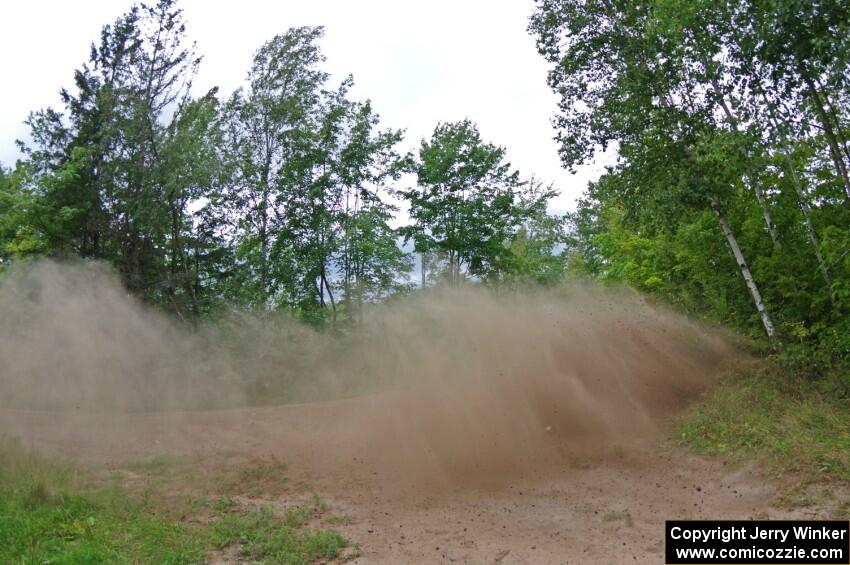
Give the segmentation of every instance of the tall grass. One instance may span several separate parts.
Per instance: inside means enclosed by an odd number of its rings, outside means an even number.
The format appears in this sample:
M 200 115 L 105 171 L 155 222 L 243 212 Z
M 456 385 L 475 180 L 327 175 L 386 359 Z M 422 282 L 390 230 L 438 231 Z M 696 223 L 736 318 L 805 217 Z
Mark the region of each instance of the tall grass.
M 850 371 L 836 371 L 813 377 L 790 370 L 777 362 L 768 362 L 746 367 L 728 375 L 688 411 L 680 421 L 681 441 L 700 452 L 738 457 L 760 457 L 778 471 L 799 473 L 809 479 L 827 478 L 850 482 Z

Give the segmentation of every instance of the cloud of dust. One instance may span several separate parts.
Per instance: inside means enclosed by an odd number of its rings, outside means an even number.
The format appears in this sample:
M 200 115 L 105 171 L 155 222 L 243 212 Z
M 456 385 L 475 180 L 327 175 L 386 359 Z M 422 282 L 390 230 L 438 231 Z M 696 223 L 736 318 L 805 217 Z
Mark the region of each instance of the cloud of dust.
M 216 449 L 240 449 L 239 413 L 252 420 L 252 436 L 266 438 L 267 444 L 256 449 L 281 450 L 284 457 L 312 457 L 319 464 L 334 465 L 366 458 L 391 474 L 443 473 L 457 478 L 482 472 L 511 472 L 540 457 L 558 459 L 566 448 L 637 438 L 657 429 L 661 421 L 709 383 L 722 365 L 735 356 L 735 348 L 718 332 L 648 303 L 633 293 L 577 285 L 566 290 L 498 294 L 478 288 L 426 292 L 372 307 L 360 328 L 343 333 L 316 332 L 282 316 L 260 317 L 236 314 L 191 332 L 130 297 L 107 268 L 91 263 L 63 264 L 43 261 L 4 274 L 0 282 L 0 407 L 18 409 L 46 409 L 84 413 L 179 412 L 185 435 L 213 433 L 216 412 L 194 414 L 185 410 L 241 407 L 224 420 Z M 243 407 L 305 401 L 309 404 L 261 410 Z M 133 425 L 143 427 L 156 419 L 146 415 Z M 183 441 L 197 450 L 198 437 Z M 182 440 L 172 438 L 177 451 Z
M 122 288 L 117 277 L 105 266 L 94 263 L 61 264 L 49 261 L 40 262 L 15 268 L 0 279 L 0 357 L 3 367 L 0 376 L 0 405 L 8 407 L 90 410 L 122 410 L 199 405 L 216 402 L 223 396 L 239 401 L 243 395 L 233 384 L 234 367 L 224 362 L 198 338 L 187 333 L 160 314 L 144 307 Z

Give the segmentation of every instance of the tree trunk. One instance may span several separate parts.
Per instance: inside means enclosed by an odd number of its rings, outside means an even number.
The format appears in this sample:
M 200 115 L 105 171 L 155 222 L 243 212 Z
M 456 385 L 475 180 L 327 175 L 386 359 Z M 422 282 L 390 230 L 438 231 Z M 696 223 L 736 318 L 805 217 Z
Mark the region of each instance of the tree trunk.
M 760 207 L 765 224 L 774 247 L 781 248 L 781 244 L 778 235 L 777 229 L 769 210 L 767 200 L 755 175 L 753 175 L 750 179 L 754 194 Z
M 811 210 L 806 196 L 803 190 L 802 183 L 797 172 L 790 152 L 787 147 L 782 147 L 781 152 L 785 159 L 788 166 L 788 171 L 791 177 L 798 199 L 798 203 L 803 217 L 807 235 L 813 248 L 821 275 L 827 287 L 830 302 L 834 308 L 836 304 L 829 271 L 821 251 L 818 237 L 811 218 Z M 771 118 L 778 135 L 780 135 L 777 121 L 769 105 L 771 112 Z
M 830 153 L 834 163 L 837 172 L 843 183 L 848 201 L 850 203 L 850 178 L 837 138 L 825 109 L 823 101 L 817 88 L 811 78 L 804 74 L 803 77 L 808 88 L 814 106 L 819 119 L 823 127 L 826 138 L 830 148 Z
M 734 234 L 724 216 L 718 200 L 714 197 L 710 197 L 710 204 L 718 220 L 719 224 L 746 284 L 748 290 L 760 317 L 766 333 L 772 343 L 775 339 L 775 329 L 756 283 L 753 278 L 745 259 L 738 245 Z
M 325 273 L 325 269 L 324 264 L 322 267 L 321 280 L 324 286 L 328 293 L 332 309 L 332 318 L 335 323 L 337 319 L 337 314 L 335 301 L 332 290 L 327 280 Z
M 773 221 L 768 206 L 767 200 L 758 180 L 757 175 L 751 173 L 750 180 L 754 193 L 761 209 L 764 221 L 773 244 L 777 249 L 781 247 L 775 223 Z M 712 86 L 715 91 L 717 100 L 723 111 L 733 131 L 739 132 L 739 121 L 729 107 L 722 92 L 716 80 L 712 80 Z M 749 156 L 744 155 L 745 160 L 749 160 Z
M 767 336 L 771 342 L 775 342 L 775 329 L 760 293 L 741 251 L 734 234 L 724 216 L 717 197 L 711 196 L 708 201 L 719 223 L 724 236 L 743 277 L 750 295 L 758 312 Z M 669 109 L 674 107 L 668 95 L 662 98 L 662 103 Z M 683 147 L 690 160 L 694 160 L 693 154 L 689 147 L 682 142 Z
M 270 194 L 269 182 L 271 163 L 271 151 L 267 144 L 266 149 L 266 153 L 261 174 L 261 187 L 260 220 L 259 233 L 261 250 L 260 267 L 260 279 L 263 296 L 264 307 L 269 296 L 268 255 L 268 210 Z
M 334 322 L 336 322 L 336 302 L 334 299 L 334 294 L 332 289 L 331 291 L 331 285 L 328 284 L 328 280 L 325 274 L 325 267 L 326 266 L 322 265 L 321 281 L 318 288 L 323 288 L 328 291 L 328 297 L 331 302 L 331 310 Z M 324 298 L 324 289 L 322 292 Z
M 839 114 L 836 109 L 831 100 L 829 94 L 823 85 L 815 78 L 815 84 L 819 86 L 820 91 L 835 125 L 834 129 L 837 139 L 845 157 L 850 161 L 850 150 L 847 145 L 847 138 L 842 128 Z
M 424 251 L 420 253 L 421 261 L 421 288 L 424 290 L 426 287 L 426 273 L 427 275 L 426 266 L 426 254 Z

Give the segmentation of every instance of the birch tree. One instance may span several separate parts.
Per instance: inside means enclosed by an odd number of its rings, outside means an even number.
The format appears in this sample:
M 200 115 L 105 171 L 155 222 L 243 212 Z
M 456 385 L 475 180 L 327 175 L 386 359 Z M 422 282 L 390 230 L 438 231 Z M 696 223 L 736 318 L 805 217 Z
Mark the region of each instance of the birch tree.
M 719 139 L 712 111 L 715 102 L 706 85 L 690 79 L 688 58 L 682 55 L 683 43 L 673 43 L 655 18 L 650 5 L 607 1 L 577 2 L 566 0 L 540 2 L 538 11 L 532 19 L 531 31 L 537 35 L 539 50 L 553 66 L 549 76 L 550 86 L 562 96 L 556 120 L 563 161 L 568 168 L 585 162 L 595 154 L 597 148 L 617 141 L 625 158 L 620 168 L 646 166 L 646 163 L 630 162 L 628 155 L 648 155 L 657 144 L 677 146 L 681 160 L 698 168 L 697 152 Z M 651 180 L 631 189 L 660 191 L 641 202 L 670 200 L 676 206 L 709 206 L 714 210 L 724 236 L 736 258 L 736 262 L 769 339 L 775 338 L 774 325 L 733 233 L 721 211 L 717 190 L 738 184 L 723 173 L 721 183 L 699 174 L 686 190 L 671 190 Z M 728 172 L 732 163 L 740 165 L 742 160 L 734 157 L 722 167 Z M 647 171 L 642 177 L 651 179 L 654 173 Z M 638 199 L 630 199 L 626 205 L 634 206 Z M 766 221 L 772 233 L 772 222 L 767 216 Z M 745 178 L 741 171 L 734 176 Z M 726 136 L 725 145 L 731 140 Z

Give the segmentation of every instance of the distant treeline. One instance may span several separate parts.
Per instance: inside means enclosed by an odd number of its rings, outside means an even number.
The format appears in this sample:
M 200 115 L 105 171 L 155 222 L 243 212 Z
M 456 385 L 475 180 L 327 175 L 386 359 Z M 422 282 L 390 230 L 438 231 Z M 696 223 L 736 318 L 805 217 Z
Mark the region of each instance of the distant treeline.
M 560 99 L 554 122 L 564 164 L 570 168 L 589 161 L 610 145 L 618 159 L 583 196 L 576 212 L 563 219 L 546 214 L 555 189 L 521 175 L 506 162 L 504 149 L 485 142 L 472 122 L 440 123 L 414 154 L 400 151 L 404 132 L 382 129 L 370 102 L 351 99 L 351 77 L 331 86 L 319 46 L 322 28 L 293 28 L 258 48 L 243 88 L 225 98 L 215 89 L 197 98 L 190 87 L 201 59 L 186 39 L 182 13 L 174 0 L 162 0 L 154 5 L 138 5 L 106 27 L 74 75 L 74 87 L 62 92 L 62 110 L 42 109 L 29 116 L 30 139 L 13 169 L 0 172 L 0 261 L 39 256 L 94 258 L 112 263 L 132 292 L 190 321 L 227 305 L 258 310 L 287 310 L 309 321 L 357 320 L 364 304 L 419 286 L 472 280 L 496 286 L 533 282 L 553 285 L 573 274 L 626 284 L 775 344 L 800 343 L 824 366 L 850 358 L 850 1 L 538 0 L 528 28 L 551 67 L 548 83 Z
M 850 3 L 846 0 L 735 0 L 539 0 L 529 26 L 541 53 L 551 65 L 549 83 L 560 99 L 556 123 L 563 161 L 568 168 L 587 161 L 606 145 L 618 148 L 618 162 L 588 189 L 572 218 L 571 268 L 605 280 L 620 281 L 774 342 L 816 344 L 823 364 L 850 360 L 850 81 Z
M 351 99 L 352 77 L 332 86 L 318 44 L 323 28 L 298 27 L 273 38 L 257 50 L 244 87 L 224 98 L 215 88 L 196 98 L 191 84 L 202 59 L 187 40 L 183 15 L 175 0 L 161 0 L 152 5 L 138 4 L 102 30 L 87 59 L 73 74 L 74 86 L 61 91 L 62 108 L 37 110 L 29 116 L 30 142 L 19 143 L 23 156 L 11 170 L 0 167 L 0 261 L 3 266 L 30 256 L 79 257 L 110 262 L 130 291 L 188 321 L 214 312 L 224 305 L 260 310 L 285 309 L 309 321 L 356 319 L 363 304 L 415 286 L 472 279 L 491 284 L 558 280 L 563 272 L 564 219 L 547 215 L 547 205 L 556 192 L 531 178 L 523 178 L 506 162 L 504 149 L 485 142 L 472 122 L 440 123 L 414 155 L 399 152 L 404 132 L 382 129 L 370 102 Z M 394 230 L 399 203 L 406 203 L 408 225 Z M 410 244 L 421 257 L 415 278 L 412 269 Z

